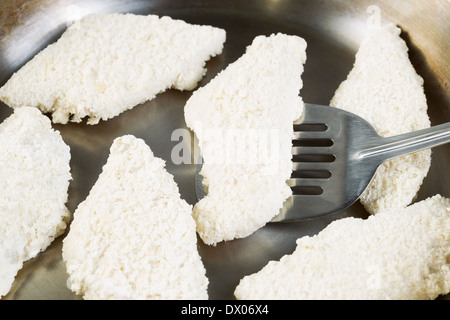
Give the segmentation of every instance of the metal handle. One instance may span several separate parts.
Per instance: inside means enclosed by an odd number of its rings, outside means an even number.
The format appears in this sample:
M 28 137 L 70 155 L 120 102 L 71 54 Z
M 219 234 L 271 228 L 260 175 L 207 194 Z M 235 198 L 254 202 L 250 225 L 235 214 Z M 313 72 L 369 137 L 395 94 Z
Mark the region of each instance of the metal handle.
M 450 142 L 450 122 L 448 122 L 443 124 L 412 132 L 391 137 L 377 139 L 378 141 L 377 145 L 372 147 L 367 148 L 359 154 L 359 159 L 366 158 L 378 157 L 381 162 L 400 156 L 405 155 L 440 145 Z

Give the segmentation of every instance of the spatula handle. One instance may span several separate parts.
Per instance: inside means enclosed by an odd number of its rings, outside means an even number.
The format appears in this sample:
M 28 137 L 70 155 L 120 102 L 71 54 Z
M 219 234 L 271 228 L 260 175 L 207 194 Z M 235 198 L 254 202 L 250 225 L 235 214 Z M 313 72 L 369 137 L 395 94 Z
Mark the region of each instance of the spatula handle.
M 448 122 L 443 124 L 420 130 L 400 135 L 378 139 L 380 141 L 377 145 L 364 149 L 359 155 L 360 158 L 376 158 L 382 162 L 397 157 L 444 144 L 450 142 L 450 122 Z

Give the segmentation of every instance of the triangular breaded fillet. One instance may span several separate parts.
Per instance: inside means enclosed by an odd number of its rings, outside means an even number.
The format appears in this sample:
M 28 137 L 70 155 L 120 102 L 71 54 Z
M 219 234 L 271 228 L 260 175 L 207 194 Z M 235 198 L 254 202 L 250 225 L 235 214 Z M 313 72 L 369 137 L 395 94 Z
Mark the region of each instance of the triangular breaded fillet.
M 144 141 L 133 136 L 123 136 L 115 140 L 111 148 L 111 152 L 102 172 L 85 201 L 81 203 L 75 212 L 68 236 L 63 240 L 63 256 L 69 276 L 71 289 L 86 299 L 207 299 L 208 280 L 197 247 L 197 239 L 191 206 L 181 199 L 177 186 L 172 176 L 165 169 L 164 161 L 155 157 Z
M 330 105 L 359 115 L 371 123 L 379 135 L 386 137 L 396 135 L 430 127 L 430 122 L 427 112 L 427 103 L 423 87 L 423 80 L 415 71 L 408 57 L 408 49 L 404 41 L 400 37 L 401 30 L 391 23 L 387 25 L 371 30 L 360 46 L 354 66 L 347 79 L 341 84 L 332 100 Z M 397 207 L 402 208 L 410 204 L 416 195 L 430 167 L 431 161 L 431 149 L 401 157 L 385 162 L 378 170 L 373 180 L 361 197 L 361 202 L 370 213 L 375 214 L 379 211 Z
M 197 90 L 188 101 L 185 107 L 185 117 L 187 125 L 193 130 L 198 138 L 203 158 L 203 166 L 201 171 L 208 194 L 195 205 L 194 214 L 197 224 L 197 231 L 205 243 L 210 244 L 245 237 L 263 226 L 279 213 L 286 199 L 293 194 L 286 182 L 292 174 L 292 151 L 293 123 L 301 116 L 303 109 L 303 101 L 299 95 L 302 84 L 301 76 L 306 58 L 306 43 L 301 37 L 278 34 L 267 37 L 261 36 L 256 37 L 243 56 L 229 66 L 204 87 Z
M 342 300 L 391 299 L 396 300 L 433 299 L 450 291 L 450 199 L 438 195 L 405 208 L 384 211 L 367 219 L 345 218 L 333 222 L 316 236 L 310 237 L 303 237 L 297 240 L 297 247 L 293 254 L 284 256 L 278 261 L 271 261 L 260 271 L 241 280 L 235 291 L 235 296 L 239 299 L 267 300 L 276 299 L 290 300 L 301 299 L 331 299 Z
M 192 90 L 205 73 L 205 62 L 211 57 L 221 53 L 226 36 L 224 30 L 208 26 L 191 25 L 183 21 L 154 15 L 144 16 L 129 14 L 95 14 L 84 18 L 68 28 L 59 40 L 42 51 L 16 73 L 12 77 L 0 91 L 0 99 L 13 108 L 24 105 L 38 107 L 45 113 L 53 113 L 53 123 L 79 122 L 87 116 L 89 124 L 96 124 L 100 119 L 107 120 L 137 105 L 153 98 L 159 93 L 171 88 L 186 90 Z
M 55 238 L 64 232 L 70 215 L 66 205 L 68 193 L 69 182 L 71 178 L 70 169 L 70 149 L 64 142 L 59 132 L 52 129 L 50 120 L 35 108 L 23 107 L 15 110 L 14 114 L 5 120 L 0 126 L 0 296 L 8 293 L 18 271 L 22 268 L 23 262 L 34 257 L 40 252 L 46 249 Z

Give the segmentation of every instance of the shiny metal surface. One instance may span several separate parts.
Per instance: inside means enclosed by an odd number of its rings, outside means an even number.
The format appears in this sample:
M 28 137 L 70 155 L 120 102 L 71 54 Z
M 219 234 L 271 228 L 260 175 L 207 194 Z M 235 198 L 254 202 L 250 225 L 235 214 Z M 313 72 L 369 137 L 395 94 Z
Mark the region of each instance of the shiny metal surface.
M 227 37 L 224 52 L 207 64 L 208 73 L 199 85 L 204 85 L 217 73 L 244 53 L 246 47 L 256 35 L 280 32 L 302 36 L 308 41 L 308 59 L 303 77 L 304 85 L 301 94 L 306 102 L 327 105 L 338 86 L 346 77 L 352 66 L 355 52 L 370 24 L 388 20 L 397 23 L 404 31 L 403 36 L 410 49 L 410 57 L 417 71 L 425 79 L 425 89 L 429 105 L 429 112 L 433 125 L 450 121 L 450 23 L 450 2 L 446 0 L 351 1 L 345 0 L 204 0 L 17 0 L 0 2 L 0 85 L 40 50 L 57 39 L 71 22 L 87 14 L 95 12 L 127 12 L 166 15 L 193 23 L 214 25 L 226 29 Z M 71 148 L 73 180 L 70 185 L 68 207 L 72 213 L 84 199 L 95 182 L 108 155 L 110 145 L 115 138 L 124 134 L 133 134 L 145 140 L 157 156 L 167 160 L 167 168 L 174 176 L 183 198 L 191 204 L 196 203 L 195 182 L 196 165 L 176 165 L 171 162 L 171 149 L 180 142 L 170 140 L 173 130 L 186 127 L 183 114 L 184 103 L 192 93 L 171 90 L 144 104 L 113 119 L 95 126 L 80 124 L 55 125 Z M 234 288 L 242 277 L 259 270 L 270 260 L 278 259 L 294 250 L 296 238 L 316 234 L 334 220 L 349 216 L 365 218 L 368 213 L 357 203 L 348 209 L 332 217 L 286 224 L 272 223 L 247 238 L 219 244 L 215 247 L 206 246 L 199 239 L 199 250 L 204 262 L 210 282 L 209 293 L 211 299 L 233 299 Z M 25 264 L 6 299 L 80 299 L 66 287 L 67 276 L 61 253 L 63 234 L 47 250 Z M 434 149 L 431 169 L 417 197 L 420 200 L 438 193 L 450 198 L 450 149 L 447 145 Z M 4 105 L 0 105 L 0 122 L 13 112 Z
M 282 213 L 276 217 L 276 221 L 296 221 L 313 218 L 319 218 L 345 210 L 353 204 L 361 195 L 367 187 L 381 164 L 387 160 L 444 144 L 450 142 L 450 122 L 413 132 L 386 138 L 380 137 L 370 123 L 355 114 L 327 106 L 306 104 L 302 122 L 294 127 L 295 134 L 294 143 L 293 151 L 294 175 L 288 182 L 293 189 L 293 197 L 285 207 Z M 321 143 L 328 140 L 333 141 L 331 145 Z M 308 142 L 306 147 L 301 141 Z M 326 178 L 323 173 L 330 173 Z

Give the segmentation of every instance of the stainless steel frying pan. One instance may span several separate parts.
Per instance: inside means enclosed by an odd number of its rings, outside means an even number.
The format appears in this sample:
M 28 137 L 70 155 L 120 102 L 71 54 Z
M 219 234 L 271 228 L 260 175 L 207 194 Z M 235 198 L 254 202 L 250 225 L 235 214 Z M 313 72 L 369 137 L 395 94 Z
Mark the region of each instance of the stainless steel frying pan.
M 204 85 L 217 73 L 244 53 L 246 47 L 256 35 L 278 32 L 300 35 L 308 41 L 308 59 L 303 77 L 304 85 L 301 94 L 306 102 L 327 105 L 341 81 L 345 79 L 352 66 L 355 53 L 368 28 L 375 23 L 393 21 L 404 30 L 403 36 L 410 49 L 410 57 L 417 71 L 425 79 L 425 89 L 429 104 L 429 114 L 434 125 L 450 121 L 450 2 L 446 0 L 364 0 L 360 1 L 338 0 L 212 0 L 206 1 L 192 0 L 15 0 L 0 2 L 0 85 L 4 84 L 11 75 L 39 51 L 57 39 L 69 24 L 85 15 L 96 12 L 125 12 L 166 15 L 193 23 L 214 25 L 227 30 L 227 40 L 224 53 L 207 63 L 208 73 L 199 86 Z M 171 149 L 179 142 L 170 141 L 173 130 L 186 127 L 183 115 L 183 105 L 192 92 L 170 91 L 113 119 L 95 126 L 80 124 L 56 125 L 71 148 L 73 180 L 70 187 L 68 208 L 73 212 L 79 203 L 84 200 L 95 182 L 108 155 L 109 148 L 114 138 L 124 134 L 133 134 L 146 140 L 156 155 L 167 160 L 167 168 L 174 176 L 183 198 L 193 205 L 196 201 L 195 184 L 196 165 L 176 165 L 170 162 Z M 365 218 L 367 214 L 359 203 L 350 208 L 332 217 L 286 224 L 269 224 L 248 238 L 219 244 L 215 247 L 206 246 L 199 240 L 199 250 L 204 262 L 210 282 L 209 293 L 211 299 L 232 299 L 235 287 L 243 276 L 256 272 L 270 260 L 278 259 L 294 250 L 296 238 L 316 234 L 334 220 L 349 216 Z M 67 276 L 61 253 L 63 234 L 44 252 L 25 264 L 6 299 L 80 299 L 66 287 Z M 450 145 L 434 148 L 431 169 L 417 197 L 420 200 L 439 193 L 450 198 Z M 0 105 L 0 122 L 13 112 L 4 105 Z

